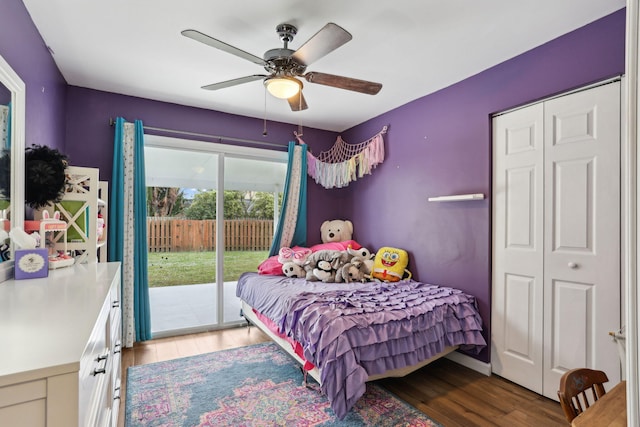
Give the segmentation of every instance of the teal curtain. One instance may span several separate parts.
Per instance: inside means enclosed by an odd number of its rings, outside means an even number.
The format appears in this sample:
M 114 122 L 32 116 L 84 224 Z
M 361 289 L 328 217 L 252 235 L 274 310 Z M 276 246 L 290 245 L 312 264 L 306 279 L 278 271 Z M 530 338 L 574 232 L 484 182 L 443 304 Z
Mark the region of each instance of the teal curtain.
M 137 284 L 134 288 L 134 293 L 136 337 L 138 341 L 148 340 L 152 338 L 150 316 L 150 309 L 148 285 L 148 262 L 147 229 L 146 225 L 147 213 L 144 150 L 144 128 L 141 120 L 135 120 L 134 185 L 134 225 L 135 233 L 134 244 L 134 269 L 135 277 L 133 282 Z
M 109 209 L 108 245 L 108 260 L 122 262 L 123 258 L 124 218 L 124 156 L 123 152 L 124 148 L 124 118 L 118 117 L 115 121 L 113 165 Z
M 307 232 L 307 144 L 296 145 L 295 141 L 290 141 L 288 147 L 288 162 L 280 218 L 270 250 L 270 256 L 277 255 L 281 247 L 306 246 Z
M 122 118 L 117 118 L 115 123 L 114 154 L 110 211 L 109 246 L 109 260 L 122 262 L 122 300 L 124 343 L 127 347 L 132 346 L 134 341 L 144 341 L 152 338 L 151 330 L 147 264 L 146 203 L 146 191 L 144 157 L 144 128 L 141 120 L 136 120 L 134 124 L 128 123 Z

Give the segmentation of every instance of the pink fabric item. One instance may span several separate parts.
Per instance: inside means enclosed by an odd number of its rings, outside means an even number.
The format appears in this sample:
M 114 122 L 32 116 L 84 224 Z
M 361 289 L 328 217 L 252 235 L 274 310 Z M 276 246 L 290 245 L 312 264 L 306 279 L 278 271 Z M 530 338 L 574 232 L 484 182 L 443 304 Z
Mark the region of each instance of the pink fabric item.
M 259 312 L 253 308 L 254 313 L 257 317 L 268 329 L 279 337 L 285 340 L 291 344 L 295 354 L 299 356 L 304 362 L 303 367 L 304 370 L 309 371 L 315 367 L 312 363 L 306 360 L 303 354 L 303 349 L 301 344 L 289 337 L 281 333 L 278 328 L 275 322 L 263 315 Z
M 354 249 L 359 249 L 363 247 L 354 240 L 346 240 L 348 241 L 337 242 L 333 242 L 323 243 L 315 245 L 310 248 L 312 252 L 316 252 L 320 250 L 347 250 L 350 245 Z
M 313 178 L 315 178 L 316 174 L 316 159 L 314 155 L 308 149 L 307 154 L 307 174 Z
M 268 258 L 261 263 L 258 267 L 258 273 L 265 275 L 279 275 L 283 276 L 284 274 L 282 270 L 282 264 L 278 260 L 278 254 Z

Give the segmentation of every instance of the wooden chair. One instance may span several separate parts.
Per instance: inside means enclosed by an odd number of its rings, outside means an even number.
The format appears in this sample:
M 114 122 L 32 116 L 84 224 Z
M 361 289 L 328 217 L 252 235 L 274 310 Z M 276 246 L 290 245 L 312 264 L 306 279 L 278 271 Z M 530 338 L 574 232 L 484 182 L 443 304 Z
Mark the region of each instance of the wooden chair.
M 602 383 L 608 382 L 608 378 L 603 371 L 595 370 L 584 368 L 577 368 L 566 372 L 561 378 L 558 393 L 561 406 L 569 423 L 578 415 L 588 408 L 596 401 L 606 393 Z

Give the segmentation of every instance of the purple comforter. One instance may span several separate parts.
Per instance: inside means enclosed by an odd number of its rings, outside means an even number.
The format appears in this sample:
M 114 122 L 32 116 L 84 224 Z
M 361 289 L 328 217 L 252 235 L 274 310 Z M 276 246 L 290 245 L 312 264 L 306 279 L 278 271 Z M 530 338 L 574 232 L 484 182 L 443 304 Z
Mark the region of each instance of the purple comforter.
M 255 309 L 275 322 L 282 333 L 294 339 L 303 346 L 305 358 L 321 369 L 321 389 L 326 394 L 337 417 L 342 419 L 365 391 L 365 382 L 368 376 L 382 374 L 386 371 L 413 365 L 432 357 L 448 346 L 457 346 L 468 351 L 479 351 L 487 344 L 481 334 L 482 322 L 476 307 L 475 297 L 456 289 L 411 281 L 391 283 L 370 282 L 366 283 L 334 283 L 308 282 L 303 279 L 245 273 L 239 278 L 236 294 Z

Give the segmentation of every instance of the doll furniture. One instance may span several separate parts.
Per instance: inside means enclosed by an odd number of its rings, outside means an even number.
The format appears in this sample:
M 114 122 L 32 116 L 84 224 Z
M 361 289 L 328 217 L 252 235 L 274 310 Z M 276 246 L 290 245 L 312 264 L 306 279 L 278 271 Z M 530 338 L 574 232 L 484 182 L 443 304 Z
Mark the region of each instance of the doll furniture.
M 60 214 L 60 219 L 66 223 L 66 236 L 56 235 L 54 242 L 56 250 L 69 250 L 75 258 L 75 263 L 106 261 L 107 247 L 107 238 L 106 225 L 108 210 L 108 182 L 99 181 L 99 170 L 95 168 L 68 166 L 67 171 L 67 185 L 64 197 L 61 201 L 50 205 L 35 214 L 42 219 L 46 210 L 51 218 L 57 210 Z M 104 224 L 101 237 L 98 238 L 98 213 L 101 213 Z

